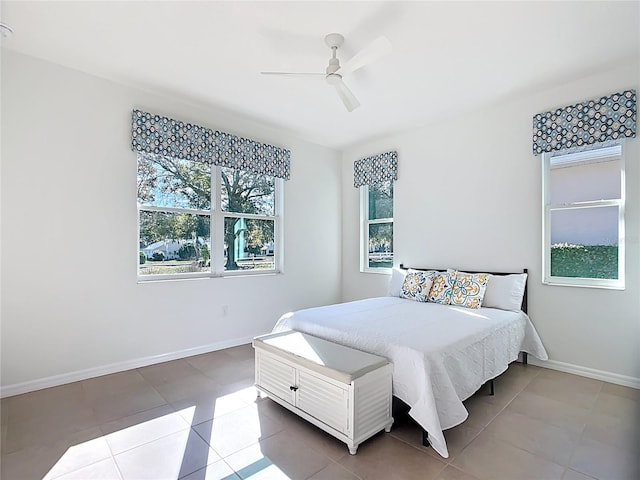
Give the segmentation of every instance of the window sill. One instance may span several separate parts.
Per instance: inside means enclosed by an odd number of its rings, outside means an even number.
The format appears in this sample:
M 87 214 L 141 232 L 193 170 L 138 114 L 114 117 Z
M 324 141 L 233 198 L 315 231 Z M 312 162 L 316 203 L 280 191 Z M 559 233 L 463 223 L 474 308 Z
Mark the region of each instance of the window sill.
M 362 269 L 361 268 L 360 273 L 371 274 L 382 274 L 389 275 L 393 272 L 391 268 L 377 268 L 375 269 Z
M 625 287 L 624 283 L 585 283 L 577 282 L 571 279 L 565 279 L 561 280 L 557 279 L 547 279 L 542 281 L 543 285 L 568 287 L 587 288 L 624 291 Z
M 284 272 L 277 270 L 268 270 L 270 271 L 250 272 L 245 271 L 234 273 L 212 274 L 197 274 L 186 276 L 185 275 L 177 276 L 163 275 L 161 276 L 137 277 L 137 284 L 143 284 L 165 282 L 185 281 L 194 280 L 204 280 L 224 278 L 242 278 L 262 276 L 271 276 L 282 275 Z

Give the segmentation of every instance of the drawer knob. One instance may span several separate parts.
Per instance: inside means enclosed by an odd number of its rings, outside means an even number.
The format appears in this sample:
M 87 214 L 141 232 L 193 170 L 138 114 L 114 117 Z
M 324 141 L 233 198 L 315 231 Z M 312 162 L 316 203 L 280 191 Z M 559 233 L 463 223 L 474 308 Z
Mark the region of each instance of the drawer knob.
M 295 392 L 296 391 L 298 390 L 298 387 L 296 386 L 290 386 L 290 390 Z

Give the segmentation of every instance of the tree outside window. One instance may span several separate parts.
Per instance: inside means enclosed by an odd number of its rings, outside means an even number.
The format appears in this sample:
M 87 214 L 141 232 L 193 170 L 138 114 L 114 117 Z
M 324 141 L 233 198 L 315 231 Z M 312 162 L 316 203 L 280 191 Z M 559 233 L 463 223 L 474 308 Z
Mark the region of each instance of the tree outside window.
M 375 185 L 367 185 L 360 187 L 362 198 L 361 207 L 362 229 L 362 243 L 361 248 L 362 252 L 361 271 L 387 272 L 393 265 L 393 192 L 394 186 L 393 181 L 389 180 Z
M 228 271 L 272 271 L 276 269 L 276 229 L 279 218 L 275 193 L 281 186 L 281 179 L 226 167 L 211 166 L 206 163 L 142 155 L 138 155 L 138 195 L 140 256 L 139 275 L 142 279 L 160 276 L 216 275 Z

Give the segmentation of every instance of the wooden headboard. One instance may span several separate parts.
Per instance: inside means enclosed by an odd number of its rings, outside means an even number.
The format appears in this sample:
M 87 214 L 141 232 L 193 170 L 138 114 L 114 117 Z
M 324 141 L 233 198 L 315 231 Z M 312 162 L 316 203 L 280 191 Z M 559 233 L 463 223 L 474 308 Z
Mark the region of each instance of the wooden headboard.
M 487 273 L 493 275 L 502 276 L 514 274 L 524 273 L 528 273 L 528 269 L 524 268 L 519 272 L 502 272 L 482 271 L 460 270 L 466 273 Z M 527 314 L 527 310 L 528 280 L 528 275 L 527 277 L 521 306 L 521 310 Z M 407 267 L 403 264 L 400 264 L 399 268 L 406 270 L 410 268 L 416 270 L 426 271 L 428 270 L 445 271 L 448 269 L 434 268 L 423 268 Z

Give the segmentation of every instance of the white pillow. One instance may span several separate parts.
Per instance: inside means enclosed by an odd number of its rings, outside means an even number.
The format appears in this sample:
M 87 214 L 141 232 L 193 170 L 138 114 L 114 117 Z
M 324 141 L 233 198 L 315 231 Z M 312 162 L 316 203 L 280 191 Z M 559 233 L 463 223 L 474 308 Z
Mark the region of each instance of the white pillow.
M 505 310 L 516 311 L 520 311 L 527 278 L 526 272 L 521 274 L 499 275 L 491 275 L 488 281 L 485 294 L 482 303 L 482 307 L 496 308 Z
M 409 271 L 402 269 L 398 267 L 393 267 L 392 272 L 388 287 L 387 296 L 399 297 L 401 292 L 402 286 L 404 282 L 406 275 Z

